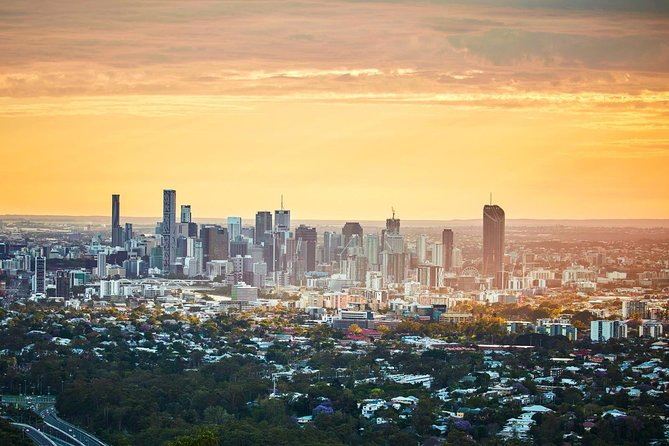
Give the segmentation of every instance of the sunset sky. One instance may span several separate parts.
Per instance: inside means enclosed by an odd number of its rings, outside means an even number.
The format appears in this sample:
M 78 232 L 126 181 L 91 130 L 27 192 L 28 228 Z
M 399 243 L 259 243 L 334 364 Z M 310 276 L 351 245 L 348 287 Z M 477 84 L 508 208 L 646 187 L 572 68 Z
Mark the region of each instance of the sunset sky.
M 3 0 L 0 4 L 0 214 L 109 215 L 111 193 L 120 193 L 123 216 L 160 216 L 163 188 L 177 189 L 178 204 L 190 203 L 196 217 L 252 216 L 257 210 L 278 208 L 281 193 L 296 219 L 382 219 L 395 207 L 402 219 L 478 218 L 491 190 L 509 218 L 669 218 L 669 3 L 646 0 L 521 0 L 345 1 L 333 0 L 259 1 L 76 0 L 64 1 Z

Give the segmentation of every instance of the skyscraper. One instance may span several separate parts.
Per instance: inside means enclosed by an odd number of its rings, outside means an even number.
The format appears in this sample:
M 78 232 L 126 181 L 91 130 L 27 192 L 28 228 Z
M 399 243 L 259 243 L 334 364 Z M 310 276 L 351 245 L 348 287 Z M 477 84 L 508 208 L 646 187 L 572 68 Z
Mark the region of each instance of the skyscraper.
M 33 294 L 46 294 L 46 258 L 41 255 L 35 258 L 35 267 L 33 279 Z
M 188 238 L 182 235 L 177 235 L 175 239 L 176 241 L 176 250 L 175 259 L 179 258 L 183 258 L 187 257 L 188 249 Z
M 435 242 L 432 246 L 432 265 L 442 266 L 444 263 L 444 246 L 442 242 Z
M 284 209 L 283 196 L 281 194 L 281 205 L 279 210 L 275 210 L 275 214 L 274 218 L 275 222 L 275 227 L 277 231 L 282 231 L 286 232 L 290 231 L 290 210 Z
M 368 266 L 373 270 L 377 271 L 379 268 L 379 255 L 380 251 L 379 246 L 379 238 L 378 234 L 367 234 L 364 238 L 364 254 L 368 260 Z
M 241 236 L 242 225 L 242 221 L 241 217 L 227 217 L 227 224 L 229 240 L 232 241 L 238 240 L 236 239 Z
M 248 242 L 245 240 L 239 239 L 241 240 L 234 240 L 230 241 L 230 245 L 229 256 L 231 258 L 238 256 L 245 257 L 248 253 Z
M 275 225 L 278 231 L 290 231 L 290 210 L 280 209 L 282 210 L 275 210 Z
M 191 223 L 192 219 L 191 212 L 191 206 L 189 205 L 181 205 L 181 215 L 180 222 L 183 223 Z
M 427 236 L 423 234 L 417 237 L 416 242 L 416 252 L 418 263 L 422 264 L 425 263 L 427 250 Z
M 97 263 L 97 267 L 98 277 L 101 279 L 105 279 L 107 276 L 107 271 L 106 267 L 107 263 L 107 257 L 105 253 L 103 252 L 99 252 L 98 254 Z
M 397 234 L 393 233 L 394 234 L 385 234 L 385 245 L 381 251 L 387 251 L 391 253 L 405 253 L 404 238 L 401 234 Z
M 317 232 L 315 227 L 310 227 L 303 225 L 296 228 L 295 235 L 299 248 L 297 251 L 297 255 L 299 260 L 304 262 L 306 267 L 306 272 L 315 271 L 316 267 L 316 254 Z
M 112 246 L 122 246 L 123 242 L 123 231 L 120 225 L 120 195 L 116 194 L 112 194 L 112 217 L 111 226 Z
M 405 279 L 406 259 L 404 253 L 394 253 L 387 251 L 382 251 L 381 256 L 381 264 L 383 279 L 389 283 L 400 283 Z
M 133 225 L 132 223 L 125 223 L 124 238 L 125 241 L 131 240 L 134 238 Z
M 63 297 L 68 298 L 70 295 L 70 284 L 69 277 L 67 271 L 59 270 L 56 274 L 56 297 Z
M 445 272 L 450 272 L 453 266 L 453 231 L 450 229 L 444 229 L 442 232 L 443 254 L 443 266 Z
M 393 213 L 392 218 L 386 219 L 386 229 L 382 230 L 381 237 L 381 251 L 384 251 L 388 249 L 387 245 L 386 236 L 398 235 L 400 234 L 400 219 L 395 218 L 395 211 L 393 208 Z
M 386 233 L 389 234 L 399 234 L 400 232 L 400 220 L 399 218 L 395 218 L 395 212 L 393 208 L 393 213 L 392 218 L 386 219 Z
M 290 210 L 284 209 L 283 196 L 281 198 L 281 206 L 279 210 L 275 210 L 274 219 L 274 228 L 271 252 L 268 250 L 267 254 L 271 256 L 273 266 L 269 268 L 275 272 L 282 271 L 286 271 L 287 266 L 290 258 L 287 253 L 287 241 L 290 237 L 291 219 Z M 277 278 L 276 273 L 275 275 L 275 281 Z
M 199 275 L 203 273 L 204 267 L 204 263 L 203 244 L 201 240 L 195 240 L 194 245 L 194 250 L 193 255 L 196 260 L 197 264 L 196 269 L 196 274 Z
M 198 225 L 192 221 L 191 205 L 181 205 L 180 216 L 180 222 L 176 226 L 176 232 L 177 236 L 181 235 L 187 237 L 197 237 L 198 233 Z
M 176 258 L 176 190 L 164 190 L 163 195 L 163 211 L 162 234 L 163 238 L 162 242 L 163 248 L 163 273 L 169 273 L 172 264 Z
M 363 231 L 362 227 L 359 222 L 348 222 L 343 226 L 342 233 L 343 241 L 343 245 L 344 249 L 351 247 L 358 246 L 362 246 L 363 235 Z M 353 236 L 357 236 L 357 241 L 352 242 Z
M 337 250 L 339 243 L 339 239 L 338 235 L 334 232 L 328 231 L 323 232 L 323 263 L 331 263 L 337 260 Z
M 215 260 L 228 260 L 228 255 L 229 239 L 227 229 L 219 226 L 207 225 L 209 226 L 203 226 L 200 231 L 200 237 L 202 244 L 202 253 L 203 269 L 205 269 L 208 261 Z
M 272 213 L 269 211 L 257 211 L 255 219 L 255 234 L 254 241 L 256 245 L 267 244 L 271 243 L 272 219 Z
M 483 274 L 486 276 L 492 276 L 496 278 L 495 283 L 495 287 L 500 287 L 504 281 L 500 274 L 503 270 L 504 249 L 505 237 L 505 215 L 504 211 L 499 205 L 490 205 L 485 205 L 483 209 Z M 501 280 L 496 280 L 499 275 Z

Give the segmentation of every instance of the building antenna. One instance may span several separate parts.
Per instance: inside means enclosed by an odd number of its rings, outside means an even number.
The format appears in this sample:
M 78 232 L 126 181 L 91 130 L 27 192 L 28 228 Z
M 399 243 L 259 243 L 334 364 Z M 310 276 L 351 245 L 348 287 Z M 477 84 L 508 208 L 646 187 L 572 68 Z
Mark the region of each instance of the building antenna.
M 391 207 L 392 211 L 392 218 L 394 221 L 395 217 L 395 211 L 394 207 Z
M 281 209 L 283 212 L 284 208 L 283 199 L 283 194 L 281 194 Z
M 493 203 L 492 196 L 492 192 L 490 192 L 490 205 L 494 204 Z

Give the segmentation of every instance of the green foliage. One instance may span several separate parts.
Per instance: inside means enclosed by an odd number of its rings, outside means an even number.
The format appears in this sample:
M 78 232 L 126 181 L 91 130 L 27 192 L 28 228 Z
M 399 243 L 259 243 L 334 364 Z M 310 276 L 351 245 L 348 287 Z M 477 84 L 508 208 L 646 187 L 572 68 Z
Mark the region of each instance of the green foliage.
M 11 425 L 7 420 L 0 418 L 0 445 L 5 446 L 29 446 L 33 445 L 32 441 L 22 433 L 20 429 L 16 427 Z

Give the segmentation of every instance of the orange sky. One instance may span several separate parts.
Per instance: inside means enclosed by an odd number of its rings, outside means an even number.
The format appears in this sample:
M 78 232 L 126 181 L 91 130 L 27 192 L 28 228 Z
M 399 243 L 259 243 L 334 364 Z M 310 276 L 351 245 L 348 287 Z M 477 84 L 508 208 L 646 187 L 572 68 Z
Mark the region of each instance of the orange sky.
M 564 9 L 542 9 L 528 0 L 418 1 L 271 1 L 54 2 L 7 0 L 0 7 L 0 143 L 2 159 L 0 214 L 108 215 L 111 193 L 122 194 L 122 215 L 159 216 L 162 188 L 176 188 L 178 203 L 191 203 L 195 217 L 252 216 L 256 210 L 276 208 L 281 192 L 296 218 L 381 219 L 393 205 L 404 219 L 477 218 L 490 190 L 511 218 L 669 218 L 669 7 L 650 11 L 651 2 L 619 2 L 620 10 L 594 10 L 597 0 L 581 0 Z

